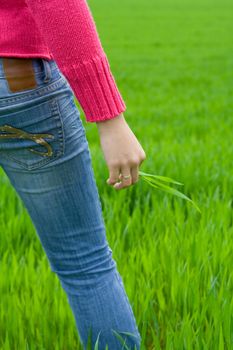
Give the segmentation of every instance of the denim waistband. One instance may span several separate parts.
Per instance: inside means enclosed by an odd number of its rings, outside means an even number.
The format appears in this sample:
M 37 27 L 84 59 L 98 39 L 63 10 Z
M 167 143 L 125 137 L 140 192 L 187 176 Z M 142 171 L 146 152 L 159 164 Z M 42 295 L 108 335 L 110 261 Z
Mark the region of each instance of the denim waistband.
M 31 89 L 18 92 L 12 92 L 9 88 L 8 81 L 4 74 L 3 63 L 2 57 L 0 57 L 0 108 L 12 108 L 12 106 L 17 104 L 27 102 L 29 103 L 33 101 L 45 98 L 48 95 L 59 94 L 61 89 L 67 89 L 68 87 L 67 80 L 58 67 L 55 60 L 49 60 L 42 58 L 33 58 L 33 64 L 37 86 L 36 88 Z
M 56 62 L 53 60 L 49 60 L 42 58 L 31 58 L 32 60 L 33 68 L 36 76 L 44 73 L 46 70 L 50 69 L 51 72 L 58 69 Z M 0 78 L 4 78 L 5 76 L 3 66 L 3 57 L 0 57 Z M 16 58 L 15 56 L 14 58 Z

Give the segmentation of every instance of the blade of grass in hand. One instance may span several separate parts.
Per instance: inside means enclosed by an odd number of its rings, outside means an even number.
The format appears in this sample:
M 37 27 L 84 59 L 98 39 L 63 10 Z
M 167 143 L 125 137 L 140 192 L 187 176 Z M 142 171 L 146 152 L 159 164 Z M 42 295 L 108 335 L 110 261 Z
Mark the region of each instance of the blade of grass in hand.
M 171 178 L 159 175 L 155 175 L 146 173 L 145 172 L 139 171 L 139 175 L 145 176 L 147 177 L 151 177 L 162 181 L 176 184 L 180 185 L 184 185 L 183 184 L 172 179 Z
M 146 176 L 142 175 L 142 178 L 151 185 L 151 186 L 169 193 L 175 195 L 188 201 L 193 204 L 196 209 L 201 213 L 201 211 L 200 209 L 195 202 L 181 192 L 177 190 L 162 183 L 155 179 L 155 176 L 153 179 L 149 178 Z

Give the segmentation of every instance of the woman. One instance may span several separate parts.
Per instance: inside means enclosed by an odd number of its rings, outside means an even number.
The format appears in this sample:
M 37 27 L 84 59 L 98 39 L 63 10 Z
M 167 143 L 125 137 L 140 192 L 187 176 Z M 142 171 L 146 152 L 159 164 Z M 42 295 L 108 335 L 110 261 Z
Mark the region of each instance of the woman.
M 90 335 L 93 349 L 99 335 L 99 349 L 103 350 L 107 344 L 110 350 L 122 349 L 122 345 L 113 331 L 119 332 L 129 349 L 139 349 L 141 339 L 132 309 L 106 237 L 101 204 L 94 176 L 88 144 L 79 111 L 74 102 L 74 93 L 83 109 L 87 122 L 95 122 L 100 136 L 101 145 L 109 171 L 108 184 L 118 190 L 129 187 L 138 181 L 139 166 L 145 158 L 145 153 L 123 116 L 126 107 L 117 87 L 106 56 L 101 44 L 91 12 L 85 0 L 2 0 L 0 7 L 0 159 L 1 165 L 24 204 L 34 224 L 39 238 L 48 258 L 52 271 L 57 274 L 66 293 L 75 318 L 81 341 L 85 349 Z M 120 332 L 130 332 L 130 336 Z

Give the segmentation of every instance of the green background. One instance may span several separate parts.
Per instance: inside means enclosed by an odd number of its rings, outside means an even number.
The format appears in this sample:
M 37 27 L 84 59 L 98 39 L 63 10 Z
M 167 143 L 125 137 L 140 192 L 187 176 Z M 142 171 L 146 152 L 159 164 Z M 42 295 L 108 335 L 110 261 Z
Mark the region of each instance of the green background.
M 233 239 L 233 184 L 233 146 L 232 142 L 233 120 L 233 2 L 225 0 L 212 1 L 112 0 L 90 0 L 90 5 L 100 37 L 118 87 L 127 106 L 124 116 L 145 150 L 147 158 L 140 167 L 142 171 L 171 177 L 183 183 L 182 191 L 196 201 L 202 211 L 202 216 L 186 201 L 155 190 L 141 179 L 133 186 L 125 190 L 117 191 L 107 185 L 108 171 L 101 149 L 96 124 L 84 122 L 103 209 L 107 236 L 133 308 L 143 341 L 142 349 L 199 349 L 218 350 L 233 349 Z M 28 214 L 2 170 L 0 172 L 0 349 L 81 350 L 73 316 L 57 276 L 50 271 L 48 263 Z

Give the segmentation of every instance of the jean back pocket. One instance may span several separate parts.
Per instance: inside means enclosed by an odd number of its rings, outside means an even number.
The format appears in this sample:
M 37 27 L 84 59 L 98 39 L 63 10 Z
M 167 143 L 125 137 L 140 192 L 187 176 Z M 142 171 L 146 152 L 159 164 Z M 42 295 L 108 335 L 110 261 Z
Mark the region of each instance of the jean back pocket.
M 53 161 L 64 154 L 64 131 L 63 122 L 59 112 L 59 108 L 56 97 L 53 96 L 45 101 L 36 101 L 32 104 L 24 103 L 15 105 L 15 109 L 12 105 L 10 113 L 3 110 L 0 113 L 0 159 L 2 157 L 9 160 L 15 164 L 13 165 L 29 170 L 37 169 Z

